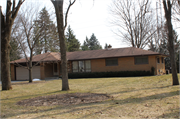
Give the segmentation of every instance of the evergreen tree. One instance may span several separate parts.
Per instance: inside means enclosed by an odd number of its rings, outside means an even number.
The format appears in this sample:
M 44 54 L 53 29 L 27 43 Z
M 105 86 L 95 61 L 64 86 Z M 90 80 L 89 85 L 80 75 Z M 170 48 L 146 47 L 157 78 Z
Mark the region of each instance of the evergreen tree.
M 94 32 L 89 40 L 89 49 L 91 50 L 95 50 L 102 49 L 102 47 L 99 42 L 95 35 L 94 36 Z
M 108 44 L 106 43 L 104 47 L 104 49 L 107 49 L 108 48 Z
M 40 40 L 40 38 L 38 38 L 35 45 L 34 52 L 35 52 L 34 55 L 37 55 L 42 53 L 43 49 L 43 40 Z M 33 33 L 34 31 L 34 37 L 37 35 L 35 35 L 40 29 L 39 25 L 38 27 L 38 22 L 34 22 L 34 28 Z
M 91 37 L 89 40 L 86 36 L 86 39 L 81 47 L 81 48 L 83 51 L 88 50 L 95 50 L 102 49 L 102 47 L 99 42 L 95 35 L 94 36 L 94 32 L 91 36 Z
M 59 52 L 60 48 L 59 43 L 59 39 L 58 35 L 57 28 L 54 23 L 53 25 L 52 23 L 51 27 L 52 31 L 51 30 L 51 34 L 48 41 L 48 50 L 51 52 Z
M 83 51 L 90 50 L 89 47 L 88 43 L 89 43 L 88 37 L 86 37 L 86 39 L 81 47 L 81 48 Z
M 38 39 L 35 49 L 35 53 L 36 55 L 38 54 L 45 53 L 49 51 L 51 52 L 55 52 L 59 50 L 60 49 L 59 46 L 59 42 L 58 38 L 57 29 L 55 25 L 51 19 L 50 20 L 50 16 L 48 12 L 45 7 L 40 11 L 38 20 L 34 21 L 34 26 L 35 26 L 34 30 L 35 34 L 39 29 L 43 27 L 43 30 L 41 32 L 42 36 Z
M 74 34 L 73 30 L 69 27 L 71 26 L 69 26 L 66 33 L 66 42 L 67 50 L 68 52 L 79 51 L 80 49 L 80 43 Z

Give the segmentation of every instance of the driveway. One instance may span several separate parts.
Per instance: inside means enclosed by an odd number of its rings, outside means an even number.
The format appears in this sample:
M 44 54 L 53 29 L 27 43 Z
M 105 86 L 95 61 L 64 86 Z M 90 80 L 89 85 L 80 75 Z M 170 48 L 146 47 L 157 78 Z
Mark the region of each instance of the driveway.
M 11 83 L 24 82 L 29 80 L 24 80 L 20 81 L 22 80 L 18 80 L 16 81 L 11 81 Z M 33 81 L 42 81 L 39 79 L 33 79 Z M 2 84 L 1 80 L 0 83 L 1 84 Z

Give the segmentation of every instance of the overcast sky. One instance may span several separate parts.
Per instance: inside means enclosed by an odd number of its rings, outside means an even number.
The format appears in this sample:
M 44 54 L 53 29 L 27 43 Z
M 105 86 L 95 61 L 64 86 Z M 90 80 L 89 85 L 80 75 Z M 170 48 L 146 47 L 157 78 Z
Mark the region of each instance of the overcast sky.
M 111 44 L 113 48 L 129 47 L 129 45 L 121 41 L 123 40 L 118 37 L 112 32 L 113 28 L 111 24 L 110 23 L 111 14 L 109 12 L 109 7 L 112 1 L 113 0 L 77 0 L 75 4 L 71 7 L 68 17 L 68 25 L 70 25 L 75 34 L 77 39 L 80 41 L 81 45 L 82 45 L 86 37 L 86 35 L 89 39 L 93 32 L 104 49 L 105 43 Z M 26 0 L 25 2 L 27 3 L 32 2 L 40 7 L 39 11 L 40 10 L 44 7 L 48 8 L 47 9 L 50 13 L 55 12 L 52 3 L 51 4 L 50 0 L 40 0 L 37 2 L 38 0 Z M 1 0 L 0 5 L 1 5 L 3 9 L 3 11 L 6 6 L 6 0 Z M 67 7 L 68 1 L 70 0 L 65 0 L 64 10 L 64 12 Z M 23 5 L 25 6 L 24 2 Z M 173 26 L 177 26 L 177 23 L 176 25 Z

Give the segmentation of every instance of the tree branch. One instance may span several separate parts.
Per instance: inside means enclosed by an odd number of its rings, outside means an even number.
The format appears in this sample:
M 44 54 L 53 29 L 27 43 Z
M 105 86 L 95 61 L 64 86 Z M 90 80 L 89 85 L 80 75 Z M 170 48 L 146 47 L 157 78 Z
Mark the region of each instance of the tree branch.
M 16 11 L 15 10 L 15 8 L 16 0 L 13 0 L 13 3 L 12 12 Z
M 22 67 L 29 70 L 29 68 L 19 64 L 20 63 L 18 63 L 14 61 L 14 64 L 19 67 Z
M 75 0 L 71 3 L 71 0 L 69 0 L 69 4 L 68 8 L 66 12 L 65 18 L 65 22 L 64 31 L 67 26 L 67 21 L 68 13 L 70 9 L 70 7 L 77 1 Z
M 166 4 L 166 0 L 163 0 L 163 4 L 165 12 L 165 17 L 167 18 L 168 17 L 167 13 L 168 13 L 167 5 Z
M 11 12 L 13 12 L 12 15 L 12 19 L 16 19 L 14 18 L 16 17 L 18 12 L 20 8 L 20 7 L 25 0 L 19 0 L 19 1 L 16 8 L 13 8 L 15 9 Z M 13 4 L 13 6 L 14 6 L 14 5 Z
M 11 21 L 11 5 L 12 5 L 11 1 L 7 1 L 6 16 L 6 23 L 10 23 L 8 22 Z
M 26 60 L 27 61 L 29 61 L 27 56 L 26 53 L 26 52 L 23 46 L 21 40 L 20 42 L 19 38 L 17 38 L 20 45 L 24 53 Z
M 1 27 L 4 28 L 5 26 L 5 17 L 2 12 L 2 8 L 1 11 Z M 5 31 L 2 30 L 1 32 L 3 33 Z
M 41 61 L 35 62 L 37 63 L 32 66 L 32 67 L 38 65 L 40 62 L 46 58 L 47 58 L 47 57 L 50 53 L 51 52 L 47 53 L 45 57 L 40 60 Z

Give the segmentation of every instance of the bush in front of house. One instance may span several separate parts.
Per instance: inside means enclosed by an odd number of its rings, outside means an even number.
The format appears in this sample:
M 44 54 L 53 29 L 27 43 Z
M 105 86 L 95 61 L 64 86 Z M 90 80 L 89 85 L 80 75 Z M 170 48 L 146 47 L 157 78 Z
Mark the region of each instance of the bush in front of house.
M 95 78 L 110 77 L 126 77 L 141 76 L 149 76 L 154 74 L 150 71 L 119 71 L 117 72 L 91 72 L 75 73 L 69 73 L 68 76 L 70 78 Z

